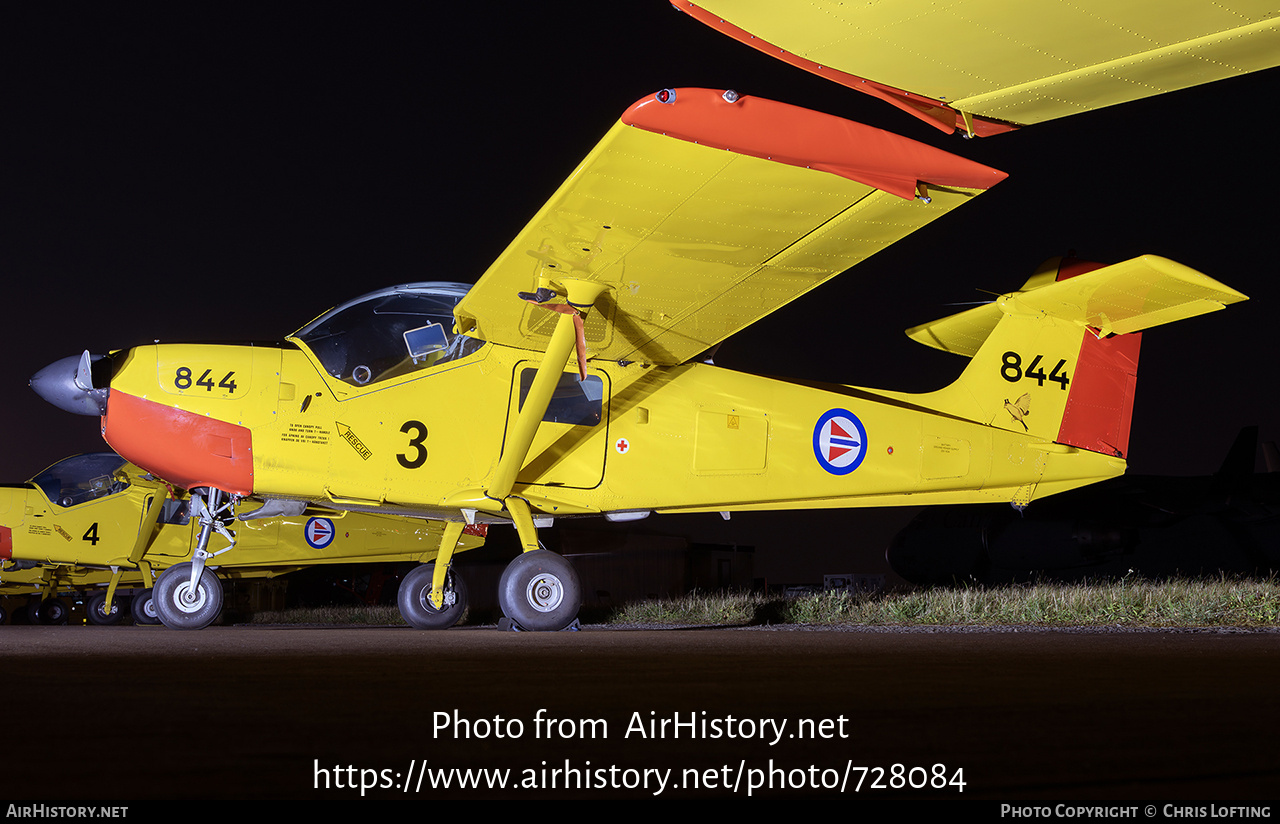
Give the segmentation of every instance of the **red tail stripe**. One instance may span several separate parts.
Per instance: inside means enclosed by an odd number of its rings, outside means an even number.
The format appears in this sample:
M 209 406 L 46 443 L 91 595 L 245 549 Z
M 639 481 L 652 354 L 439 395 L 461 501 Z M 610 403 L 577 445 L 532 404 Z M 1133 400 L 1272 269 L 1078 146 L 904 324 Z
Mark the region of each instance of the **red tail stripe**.
M 1058 436 L 1057 442 L 1123 458 L 1127 453 L 1133 407 L 1141 337 L 1139 333 L 1100 339 L 1086 332 L 1083 339 Z

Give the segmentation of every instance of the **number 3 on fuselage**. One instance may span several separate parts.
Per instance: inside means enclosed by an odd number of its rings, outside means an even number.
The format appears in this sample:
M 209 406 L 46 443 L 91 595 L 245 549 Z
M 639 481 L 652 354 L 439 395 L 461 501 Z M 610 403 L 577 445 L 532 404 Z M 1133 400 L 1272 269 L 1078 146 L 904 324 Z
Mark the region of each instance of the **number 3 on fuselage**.
M 102 415 L 104 436 L 120 455 L 179 486 L 448 520 L 434 570 L 417 575 L 400 608 L 414 626 L 443 626 L 457 619 L 466 591 L 447 570 L 463 521 L 512 523 L 525 553 L 504 574 L 498 597 L 506 615 L 525 629 L 563 629 L 577 616 L 578 584 L 569 562 L 539 549 L 536 528 L 557 517 L 585 515 L 631 518 L 650 513 L 1029 500 L 1123 473 L 1138 330 L 1243 300 L 1241 294 L 1173 262 L 1147 257 L 1081 274 L 1047 266 L 1022 288 L 984 307 L 911 330 L 917 339 L 973 359 L 954 385 L 925 395 L 775 380 L 718 369 L 698 357 L 727 337 L 982 193 L 1004 177 L 1002 172 L 885 132 L 776 102 L 701 89 L 665 90 L 634 104 L 475 285 L 415 284 L 381 290 L 338 306 L 277 346 L 157 345 L 59 362 L 32 381 L 42 394 L 71 411 Z

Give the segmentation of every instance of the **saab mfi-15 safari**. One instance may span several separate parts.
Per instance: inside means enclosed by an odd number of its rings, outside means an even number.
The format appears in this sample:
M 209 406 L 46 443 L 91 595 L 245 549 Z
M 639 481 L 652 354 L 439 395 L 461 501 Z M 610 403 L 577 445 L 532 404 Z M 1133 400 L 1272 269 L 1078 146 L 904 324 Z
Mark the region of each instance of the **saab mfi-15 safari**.
M 666 89 L 633 104 L 475 285 L 420 283 L 382 289 L 338 306 L 275 346 L 160 344 L 60 360 L 32 381 L 37 391 L 65 408 L 101 416 L 103 436 L 119 453 L 161 478 L 196 491 L 211 510 L 250 498 L 437 519 L 447 522 L 432 575 L 415 597 L 440 615 L 415 626 L 446 626 L 460 599 L 446 572 L 465 524 L 513 523 L 523 551 L 505 570 L 497 593 L 503 613 L 523 629 L 558 630 L 573 624 L 580 601 L 577 577 L 568 561 L 539 547 L 537 530 L 558 518 L 596 515 L 624 521 L 657 512 L 707 512 L 1003 501 L 1016 505 L 1124 473 L 1141 330 L 1244 300 L 1236 290 L 1171 261 L 1148 255 L 1110 266 L 1051 260 L 1022 287 L 987 304 L 909 331 L 913 339 L 972 359 L 957 381 L 940 391 L 917 394 L 762 378 L 714 367 L 704 356 L 725 338 L 999 183 L 1005 173 L 939 149 L 835 117 L 728 90 Z
M 117 597 L 120 590 L 135 590 L 129 605 L 135 623 L 161 623 L 176 629 L 200 629 L 216 619 L 224 602 L 218 576 L 234 579 L 272 577 L 317 564 L 424 561 L 407 579 L 402 591 L 413 592 L 415 578 L 428 577 L 442 530 L 441 522 L 309 507 L 301 502 L 245 511 L 233 534 L 225 517 L 201 509 L 208 498 L 170 487 L 111 452 L 80 455 L 61 460 L 23 485 L 0 485 L 0 594 L 35 594 L 39 599 L 36 620 L 55 624 L 68 610 L 55 596 L 68 590 L 86 594 L 89 622 L 112 625 L 124 616 Z M 205 561 L 200 597 L 187 597 L 194 559 Z M 456 552 L 483 545 L 483 529 L 472 528 L 459 538 Z M 412 619 L 415 606 L 402 604 L 401 611 Z M 210 532 L 220 533 L 212 544 Z

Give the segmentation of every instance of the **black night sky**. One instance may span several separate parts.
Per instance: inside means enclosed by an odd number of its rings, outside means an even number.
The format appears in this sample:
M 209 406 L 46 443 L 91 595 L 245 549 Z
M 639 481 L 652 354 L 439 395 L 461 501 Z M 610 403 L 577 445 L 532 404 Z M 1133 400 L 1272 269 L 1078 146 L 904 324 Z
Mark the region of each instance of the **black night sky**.
M 944 135 L 880 102 L 826 83 L 729 40 L 657 0 L 620 3 L 452 4 L 442 14 L 422 5 L 29 4 L 0 11 L 6 40 L 0 265 L 6 291 L 0 387 L 7 448 L 0 452 L 0 478 L 16 483 L 69 454 L 103 448 L 94 419 L 66 414 L 46 404 L 25 385 L 31 374 L 59 357 L 160 341 L 279 339 L 335 303 L 379 287 L 415 280 L 474 281 L 630 103 L 668 85 L 730 88 L 866 122 L 1000 168 L 1011 176 L 987 194 L 730 340 L 716 356 L 720 366 L 766 374 L 916 391 L 934 389 L 958 374 L 965 361 L 911 343 L 901 330 L 956 310 L 947 305 L 1018 287 L 1042 259 L 1067 252 L 1108 263 L 1151 252 L 1183 262 L 1248 294 L 1249 303 L 1145 334 L 1130 457 L 1131 473 L 1192 475 L 1214 472 L 1240 425 L 1259 424 L 1263 440 L 1277 438 L 1274 338 L 1276 208 L 1269 193 L 1276 167 L 1271 117 L 1277 70 L 973 141 Z M 800 553 L 816 539 L 877 545 L 911 514 L 904 512 L 649 519 L 647 527 L 677 534 L 687 525 L 707 541 L 752 543 L 768 532 Z M 802 568 L 800 576 L 861 570 Z

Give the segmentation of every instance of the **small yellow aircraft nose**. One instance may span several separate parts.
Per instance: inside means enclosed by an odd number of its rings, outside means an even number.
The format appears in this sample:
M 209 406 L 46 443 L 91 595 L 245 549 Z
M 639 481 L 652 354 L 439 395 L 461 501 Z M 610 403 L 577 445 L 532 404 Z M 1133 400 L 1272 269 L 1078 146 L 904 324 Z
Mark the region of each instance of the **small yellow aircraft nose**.
M 91 355 L 87 350 L 80 355 L 61 359 L 43 368 L 30 379 L 29 384 L 43 399 L 64 410 L 76 414 L 100 416 L 105 412 L 108 388 L 95 388 L 92 373 L 94 363 L 103 359 L 102 355 Z

